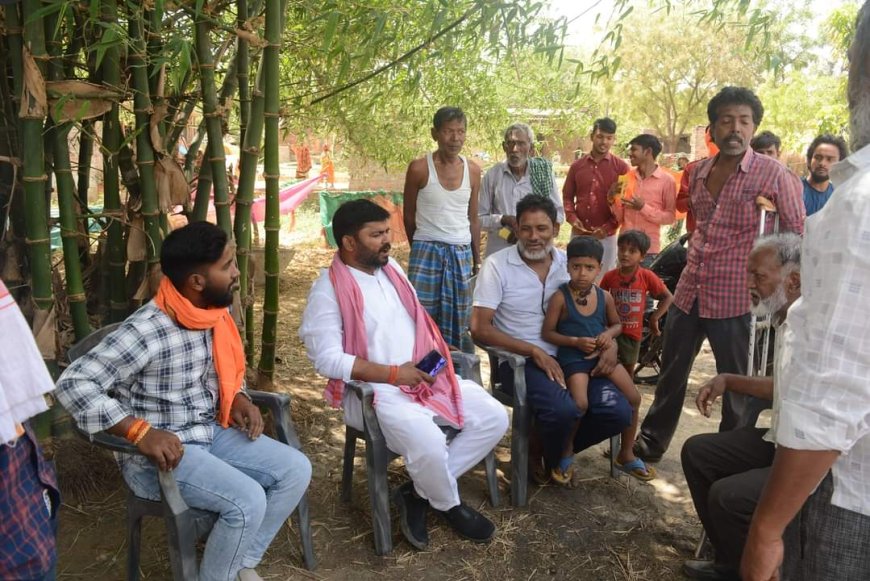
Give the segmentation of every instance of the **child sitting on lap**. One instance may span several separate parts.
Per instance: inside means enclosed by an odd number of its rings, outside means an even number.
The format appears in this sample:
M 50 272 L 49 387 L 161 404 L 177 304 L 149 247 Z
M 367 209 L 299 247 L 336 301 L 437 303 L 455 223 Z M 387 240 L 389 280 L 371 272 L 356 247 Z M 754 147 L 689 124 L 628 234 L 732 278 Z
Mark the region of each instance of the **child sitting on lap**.
M 585 236 L 573 238 L 567 247 L 568 271 L 571 280 L 560 287 L 560 291 L 552 295 L 542 329 L 542 339 L 558 346 L 557 358 L 563 369 L 569 391 L 582 414 L 588 409 L 587 391 L 590 371 L 597 365 L 599 352 L 621 333 L 621 325 L 613 297 L 593 284 L 601 269 L 603 246 L 596 238 Z M 642 480 L 650 480 L 655 477 L 655 471 L 633 455 L 632 447 L 636 434 L 641 397 L 625 368 L 618 365 L 608 377 L 626 397 L 633 409 L 632 423 L 622 434 L 621 448 L 615 463 L 621 470 Z M 569 484 L 572 478 L 573 448 L 574 435 L 579 425 L 579 420 L 575 425 L 558 466 L 551 471 L 552 479 L 561 484 Z

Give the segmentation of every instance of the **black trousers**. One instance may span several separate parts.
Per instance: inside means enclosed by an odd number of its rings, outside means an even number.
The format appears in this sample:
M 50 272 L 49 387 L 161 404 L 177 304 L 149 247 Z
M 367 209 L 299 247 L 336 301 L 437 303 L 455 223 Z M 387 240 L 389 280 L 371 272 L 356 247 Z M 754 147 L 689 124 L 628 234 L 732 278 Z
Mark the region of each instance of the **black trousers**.
M 662 456 L 668 448 L 678 425 L 684 402 L 690 371 L 705 338 L 709 341 L 716 361 L 717 373 L 730 373 L 745 375 L 747 370 L 750 323 L 750 314 L 724 319 L 708 319 L 699 317 L 697 301 L 688 314 L 673 305 L 669 310 L 664 335 L 662 358 L 662 372 L 656 388 L 654 400 L 641 425 L 639 437 L 643 440 L 651 456 Z M 752 424 L 757 414 L 750 414 L 750 408 L 769 406 L 769 402 L 764 402 L 748 396 L 726 392 L 723 398 L 722 418 L 719 429 L 723 431 L 747 424 L 741 418 L 752 417 Z
M 775 451 L 775 445 L 762 439 L 768 429 L 745 427 L 725 432 L 696 435 L 687 440 L 683 447 L 681 456 L 683 469 L 696 511 L 715 550 L 716 564 L 738 570 L 751 519 L 769 474 Z

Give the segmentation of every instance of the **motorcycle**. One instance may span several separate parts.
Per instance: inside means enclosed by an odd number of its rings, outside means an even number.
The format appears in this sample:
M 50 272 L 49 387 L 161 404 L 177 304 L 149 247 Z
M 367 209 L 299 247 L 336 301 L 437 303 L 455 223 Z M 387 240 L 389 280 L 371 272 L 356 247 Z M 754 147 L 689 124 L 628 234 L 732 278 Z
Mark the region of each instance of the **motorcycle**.
M 661 357 L 663 341 L 663 335 L 655 336 L 651 335 L 648 321 L 655 308 L 651 306 L 645 310 L 643 332 L 638 361 L 634 370 L 635 382 L 641 384 L 653 384 L 657 383 L 661 370 Z M 648 268 L 661 279 L 673 295 L 680 277 L 687 263 L 689 233 L 685 233 L 667 246 L 659 253 Z M 664 330 L 666 322 L 667 314 L 660 318 L 660 328 Z

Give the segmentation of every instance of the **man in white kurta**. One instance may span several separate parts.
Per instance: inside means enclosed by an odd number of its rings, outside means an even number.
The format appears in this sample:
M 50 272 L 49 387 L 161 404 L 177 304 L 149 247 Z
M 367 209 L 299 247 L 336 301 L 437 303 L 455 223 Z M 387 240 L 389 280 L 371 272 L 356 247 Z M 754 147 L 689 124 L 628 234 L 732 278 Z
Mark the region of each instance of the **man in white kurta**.
M 344 204 L 333 217 L 333 227 L 339 245 L 338 257 L 348 268 L 363 297 L 363 318 L 367 343 L 367 360 L 346 352 L 343 334 L 346 327 L 329 271 L 324 271 L 312 286 L 299 333 L 318 372 L 326 377 L 348 381 L 353 379 L 370 382 L 375 392 L 375 411 L 388 448 L 403 456 L 412 482 L 400 488 L 395 497 L 402 513 L 402 529 L 411 544 L 422 549 L 429 543 L 424 521 L 427 504 L 440 513 L 459 534 L 474 541 L 487 542 L 494 533 L 494 526 L 484 517 L 460 501 L 456 479 L 483 459 L 505 434 L 508 424 L 505 409 L 480 386 L 471 381 L 459 379 L 463 423 L 461 431 L 449 443 L 441 427 L 451 423 L 397 387 L 431 381 L 417 368 L 413 357 L 417 328 L 384 268 L 388 264 L 404 278 L 404 273 L 396 261 L 389 257 L 390 244 L 389 213 L 366 199 Z M 362 430 L 361 404 L 354 396 L 345 394 L 343 402 L 346 424 Z

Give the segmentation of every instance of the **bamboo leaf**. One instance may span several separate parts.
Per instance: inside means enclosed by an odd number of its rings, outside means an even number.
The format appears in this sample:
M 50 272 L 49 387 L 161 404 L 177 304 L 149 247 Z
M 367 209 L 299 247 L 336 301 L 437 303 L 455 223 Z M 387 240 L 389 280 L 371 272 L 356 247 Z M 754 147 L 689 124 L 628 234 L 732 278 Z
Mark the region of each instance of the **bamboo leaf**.
M 331 48 L 339 22 L 340 14 L 336 11 L 329 14 L 324 32 L 323 39 L 321 46 L 321 50 L 327 51 Z

